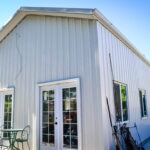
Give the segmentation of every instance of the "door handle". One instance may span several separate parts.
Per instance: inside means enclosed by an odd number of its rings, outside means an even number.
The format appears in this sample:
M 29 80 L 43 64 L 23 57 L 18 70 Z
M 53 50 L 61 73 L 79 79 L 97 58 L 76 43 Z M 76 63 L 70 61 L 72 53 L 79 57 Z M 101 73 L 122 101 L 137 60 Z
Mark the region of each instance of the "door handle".
M 57 125 L 59 123 L 56 122 L 53 124 Z

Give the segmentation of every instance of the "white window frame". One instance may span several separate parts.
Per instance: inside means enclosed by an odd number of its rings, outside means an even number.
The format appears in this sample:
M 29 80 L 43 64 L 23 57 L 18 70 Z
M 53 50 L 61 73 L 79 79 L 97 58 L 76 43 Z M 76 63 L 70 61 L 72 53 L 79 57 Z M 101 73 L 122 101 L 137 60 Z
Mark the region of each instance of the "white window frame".
M 81 103 L 80 88 L 80 79 L 78 78 L 72 78 L 74 79 L 70 79 L 55 81 L 45 82 L 41 82 L 37 84 L 37 97 L 39 102 L 37 106 L 37 110 L 38 120 L 37 118 L 38 126 L 37 125 L 38 129 L 39 127 L 37 135 L 39 135 L 38 141 L 40 141 L 40 116 L 39 112 L 40 114 L 40 93 L 39 95 L 40 91 L 40 88 L 46 86 L 51 86 L 60 85 L 61 88 L 64 85 L 76 85 L 77 91 L 77 111 L 78 117 L 77 115 L 78 129 L 78 150 L 82 150 L 82 142 L 81 127 Z M 38 150 L 40 147 L 40 142 L 37 142 L 37 146 L 39 147 Z
M 147 94 L 145 93 L 147 93 L 145 89 L 141 89 L 139 88 L 138 93 L 139 95 L 140 93 L 139 92 L 142 91 L 143 92 L 144 90 L 146 101 L 146 109 L 147 115 L 144 115 L 142 118 L 141 111 L 142 111 L 141 108 L 141 104 L 140 95 L 139 96 L 140 110 L 141 119 L 143 120 L 148 118 L 148 113 L 147 100 Z M 143 105 L 142 107 L 144 107 Z M 143 109 L 144 111 L 144 108 Z
M 115 116 L 116 123 L 116 124 L 120 124 L 121 122 L 121 124 L 125 123 L 129 123 L 129 119 L 130 121 L 129 116 L 130 116 L 129 113 L 129 103 L 128 92 L 128 88 L 127 84 L 117 81 L 112 82 L 115 84 L 118 84 L 120 88 L 120 96 L 121 110 L 121 114 L 122 120 L 120 122 L 116 120 L 116 118 Z M 124 121 L 123 118 L 122 104 L 122 100 L 121 89 L 121 85 L 126 86 L 126 90 L 127 104 L 127 108 L 128 116 L 128 120 Z M 115 115 L 116 115 L 116 108 L 115 110 Z M 116 106 L 115 105 L 115 107 L 116 107 Z
M 2 88 L 4 89 L 0 89 L 0 93 L 2 94 L 3 104 L 3 124 L 4 122 L 4 109 L 5 99 L 5 95 L 9 95 L 12 94 L 12 110 L 11 123 L 12 128 L 14 125 L 14 102 L 15 96 L 14 95 L 15 91 L 14 88 Z

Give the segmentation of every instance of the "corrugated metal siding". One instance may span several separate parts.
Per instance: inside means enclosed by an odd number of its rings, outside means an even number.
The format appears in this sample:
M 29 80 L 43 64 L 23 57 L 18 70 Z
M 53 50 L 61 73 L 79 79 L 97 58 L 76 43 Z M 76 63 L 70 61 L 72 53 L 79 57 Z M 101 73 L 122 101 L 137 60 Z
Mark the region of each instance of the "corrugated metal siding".
M 114 110 L 113 94 L 112 87 L 112 81 L 111 70 L 110 66 L 109 53 L 111 54 L 113 70 L 114 78 L 114 80 L 127 84 L 128 91 L 129 117 L 129 126 L 133 126 L 135 121 L 136 122 L 142 139 L 143 140 L 149 137 L 150 136 L 150 132 L 149 128 L 150 124 L 150 90 L 149 86 L 150 82 L 150 68 L 143 62 L 134 54 L 129 50 L 127 46 L 126 46 L 111 33 L 99 23 L 97 23 L 98 35 L 99 42 L 100 72 L 101 79 L 102 97 L 103 105 L 102 103 L 103 111 L 103 120 L 105 141 L 106 145 L 105 144 L 105 149 L 112 149 L 113 147 L 113 141 L 111 136 L 110 135 L 112 134 L 110 126 L 108 112 L 106 102 L 106 95 L 109 99 L 111 110 L 112 115 L 113 119 L 115 117 Z M 140 108 L 140 103 L 138 90 L 139 88 L 144 89 L 146 90 L 147 94 L 148 118 L 144 120 L 141 119 Z M 135 129 L 131 129 L 134 137 L 139 141 L 137 134 Z
M 80 77 L 81 81 L 81 110 L 82 118 L 81 116 L 82 124 L 82 142 L 83 150 L 99 150 L 99 147 L 103 147 L 102 143 L 101 112 L 100 85 L 98 51 L 96 22 L 92 20 L 67 18 L 53 17 L 28 16 L 12 31 L 0 45 L 0 88 L 4 88 L 10 86 L 15 86 L 15 102 L 14 123 L 16 128 L 23 128 L 25 125 L 30 124 L 32 128 L 32 132 L 31 141 L 32 149 L 37 150 L 35 137 L 38 137 L 36 119 L 38 119 L 38 111 L 36 114 L 36 106 L 39 101 L 36 94 L 37 86 L 37 82 L 42 82 Z

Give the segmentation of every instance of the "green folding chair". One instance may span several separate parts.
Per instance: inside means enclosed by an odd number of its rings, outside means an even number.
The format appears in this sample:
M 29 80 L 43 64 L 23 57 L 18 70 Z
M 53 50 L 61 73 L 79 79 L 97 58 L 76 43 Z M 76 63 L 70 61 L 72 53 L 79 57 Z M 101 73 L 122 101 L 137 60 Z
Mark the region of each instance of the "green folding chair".
M 21 134 L 20 138 L 16 138 L 16 141 L 19 149 L 19 143 L 21 143 L 22 145 L 22 150 L 24 150 L 24 146 L 23 143 L 25 143 L 26 142 L 28 146 L 28 149 L 30 150 L 29 142 L 30 130 L 31 130 L 30 125 L 27 125 L 23 130 L 22 132 L 21 130 Z
M 8 145 L 4 145 L 4 141 L 9 141 L 9 138 L 7 137 L 3 137 L 3 132 L 2 134 L 1 130 L 4 129 L 4 125 L 0 126 L 0 149 L 2 150 L 2 147 L 4 149 L 8 149 L 10 147 Z

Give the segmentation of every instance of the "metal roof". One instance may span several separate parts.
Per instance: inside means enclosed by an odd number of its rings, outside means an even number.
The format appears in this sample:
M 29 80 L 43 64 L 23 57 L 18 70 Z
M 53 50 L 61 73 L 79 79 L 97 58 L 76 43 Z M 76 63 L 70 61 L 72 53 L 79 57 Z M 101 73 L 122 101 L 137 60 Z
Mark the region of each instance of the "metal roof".
M 71 17 L 80 18 L 93 19 L 98 21 L 99 22 L 106 28 L 121 41 L 136 55 L 144 62 L 149 66 L 150 66 L 150 62 L 140 53 L 126 37 L 111 23 L 108 19 L 104 17 L 102 13 L 101 13 L 96 9 L 75 8 L 63 8 L 45 7 L 21 7 L 14 15 L 6 25 L 4 25 L 0 31 L 0 43 L 24 18 L 25 16 L 30 15 L 35 15 L 54 16 Z

